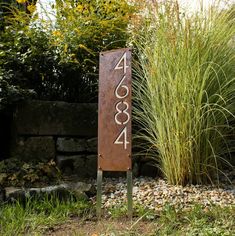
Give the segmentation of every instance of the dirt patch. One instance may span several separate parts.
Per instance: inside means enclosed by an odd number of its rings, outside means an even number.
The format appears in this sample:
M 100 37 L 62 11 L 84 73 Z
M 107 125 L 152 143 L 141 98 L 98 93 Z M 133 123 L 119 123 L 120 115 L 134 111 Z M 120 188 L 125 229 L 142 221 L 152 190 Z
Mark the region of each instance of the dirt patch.
M 134 219 L 131 221 L 127 219 L 114 219 L 116 220 L 110 219 L 103 219 L 99 221 L 95 220 L 87 220 L 76 218 L 64 223 L 66 224 L 59 225 L 49 229 L 48 231 L 43 234 L 46 236 L 85 236 L 108 236 L 131 235 L 135 236 L 140 235 L 149 235 L 147 236 L 155 235 L 154 233 L 156 225 L 156 222 L 142 221 L 138 219 Z

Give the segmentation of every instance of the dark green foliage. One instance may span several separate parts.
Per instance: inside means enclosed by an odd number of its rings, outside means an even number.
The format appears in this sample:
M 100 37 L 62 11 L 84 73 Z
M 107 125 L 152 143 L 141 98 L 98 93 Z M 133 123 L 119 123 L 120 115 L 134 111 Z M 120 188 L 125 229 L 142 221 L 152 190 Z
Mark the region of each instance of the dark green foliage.
M 61 100 L 69 102 L 97 102 L 98 59 L 100 51 L 121 47 L 125 47 L 128 37 L 127 28 L 130 17 L 134 11 L 134 7 L 129 6 L 125 1 L 94 1 L 72 1 L 68 0 L 63 6 L 59 1 L 56 7 L 57 13 L 56 20 L 51 24 L 41 21 L 31 8 L 27 7 L 33 13 L 28 15 L 25 11 L 21 11 L 11 6 L 8 10 L 12 12 L 5 17 L 5 28 L 0 33 L 1 40 L 0 47 L 0 78 L 1 88 L 6 87 L 1 95 L 1 99 L 3 99 L 5 104 L 12 101 L 17 101 L 26 95 L 26 91 L 35 91 L 37 99 L 46 100 Z

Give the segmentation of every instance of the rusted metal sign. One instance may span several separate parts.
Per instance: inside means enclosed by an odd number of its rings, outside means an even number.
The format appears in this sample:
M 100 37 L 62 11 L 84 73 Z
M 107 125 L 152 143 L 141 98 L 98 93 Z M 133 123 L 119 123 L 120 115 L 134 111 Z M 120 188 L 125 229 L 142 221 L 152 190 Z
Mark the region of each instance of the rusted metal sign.
M 100 53 L 99 78 L 99 90 L 98 135 L 98 160 L 97 183 L 97 216 L 99 220 L 101 216 L 102 182 L 103 171 L 127 171 L 127 191 L 128 215 L 130 219 L 132 216 L 132 195 L 131 146 L 132 145 L 131 140 L 131 51 L 128 47 L 123 49 L 113 50 Z
M 98 169 L 104 171 L 126 171 L 131 170 L 131 145 L 132 147 L 131 138 L 131 51 L 129 48 L 125 48 L 100 53 L 99 78 L 99 97 L 98 140 Z

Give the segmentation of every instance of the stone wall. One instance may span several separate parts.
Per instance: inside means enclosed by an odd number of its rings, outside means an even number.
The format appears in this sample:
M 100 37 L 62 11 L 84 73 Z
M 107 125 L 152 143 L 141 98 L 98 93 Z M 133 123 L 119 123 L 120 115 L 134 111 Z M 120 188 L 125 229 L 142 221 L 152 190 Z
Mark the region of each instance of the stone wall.
M 11 148 L 11 156 L 19 158 L 23 160 L 28 161 L 33 159 L 38 160 L 56 160 L 59 168 L 64 172 L 70 174 L 76 174 L 80 177 L 96 177 L 97 161 L 97 104 L 76 104 L 61 102 L 37 101 L 30 101 L 18 105 L 13 115 L 13 137 Z
M 35 160 L 39 161 L 44 160 L 48 161 L 54 159 L 63 173 L 71 174 L 75 174 L 81 177 L 96 177 L 97 169 L 97 150 L 98 108 L 97 104 L 80 104 L 60 102 L 42 101 L 30 101 L 18 105 L 13 115 L 13 137 L 11 147 L 11 156 L 19 158 L 25 161 Z M 157 174 L 157 168 L 144 159 L 138 158 L 134 155 L 133 162 L 133 172 L 134 176 L 141 175 L 153 176 Z M 119 175 L 119 173 L 112 173 L 112 176 Z

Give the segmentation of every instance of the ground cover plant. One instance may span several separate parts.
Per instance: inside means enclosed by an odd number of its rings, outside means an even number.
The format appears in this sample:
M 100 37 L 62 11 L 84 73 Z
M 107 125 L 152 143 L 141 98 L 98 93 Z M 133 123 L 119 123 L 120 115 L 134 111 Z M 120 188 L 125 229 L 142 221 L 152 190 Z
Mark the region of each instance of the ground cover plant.
M 222 10 L 214 6 L 207 11 L 202 10 L 197 13 L 186 14 L 180 11 L 177 2 L 167 1 L 161 4 L 152 4 L 144 23 L 142 23 L 135 42 L 138 60 L 135 65 L 134 98 L 135 105 L 134 116 L 141 129 L 138 138 L 143 140 L 146 155 L 154 158 L 170 184 L 178 184 L 216 182 L 221 171 L 222 162 L 229 165 L 226 158 L 231 155 L 230 139 L 233 139 L 235 112 L 235 49 L 234 44 L 235 28 L 234 7 Z
M 40 160 L 42 161 L 29 161 L 25 162 L 16 158 L 8 158 L 8 159 L 0 161 L 0 187 L 14 186 L 19 187 L 25 186 L 23 187 L 40 187 L 44 186 L 48 184 L 54 184 L 58 183 L 61 178 L 61 173 L 56 164 L 54 160 L 46 161 Z

